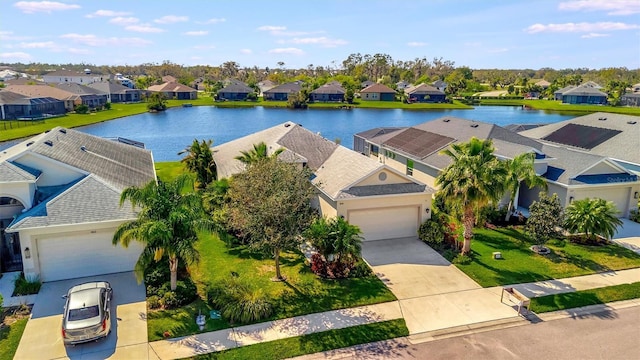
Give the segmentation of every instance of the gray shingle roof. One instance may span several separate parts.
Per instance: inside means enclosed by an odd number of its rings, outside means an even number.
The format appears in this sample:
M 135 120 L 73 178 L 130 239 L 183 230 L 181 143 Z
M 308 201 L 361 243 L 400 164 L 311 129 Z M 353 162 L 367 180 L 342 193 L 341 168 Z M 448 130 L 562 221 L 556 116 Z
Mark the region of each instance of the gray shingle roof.
M 322 137 L 300 126 L 295 126 L 277 141 L 278 144 L 304 157 L 308 160 L 307 165 L 314 170 L 319 168 L 331 155 L 339 147 L 336 143 Z
M 395 90 L 383 84 L 375 83 L 368 86 L 360 91 L 362 93 L 391 93 L 395 94 L 396 92 Z
M 410 95 L 415 94 L 444 95 L 445 93 L 432 86 L 422 83 L 421 84 L 407 88 L 405 89 L 405 93 Z
M 345 94 L 345 91 L 340 84 L 330 83 L 319 87 L 311 92 L 311 94 Z
M 268 90 L 264 91 L 264 94 L 287 93 L 294 93 L 299 92 L 302 88 L 302 87 L 299 82 L 290 82 L 292 83 L 288 83 L 276 86 Z
M 607 96 L 607 94 L 598 90 L 597 88 L 586 86 L 579 86 L 574 88 L 573 88 L 562 93 L 563 97 L 564 95 L 595 96 Z
M 218 91 L 221 93 L 251 93 L 255 90 L 242 83 L 239 83 L 233 82 Z
M 119 207 L 120 192 L 94 175 L 89 175 L 71 186 L 60 194 L 32 208 L 17 219 L 10 226 L 10 231 L 16 231 L 31 228 L 99 222 L 114 220 L 129 220 L 137 217 L 129 203 Z
M 89 87 L 99 91 L 99 92 L 107 94 L 125 93 L 130 91 L 137 92 L 141 90 L 132 89 L 120 84 L 114 82 L 108 81 L 103 82 L 97 82 L 87 85 Z
M 11 182 L 17 182 L 34 181 L 36 180 L 36 176 L 8 161 L 0 162 L 0 183 Z
M 197 90 L 183 84 L 174 82 L 165 82 L 165 83 L 158 85 L 149 86 L 148 89 L 149 91 L 160 92 L 197 92 Z
M 91 95 L 102 94 L 101 92 L 93 88 L 87 86 L 74 83 L 60 83 L 56 84 L 52 83 L 48 85 L 56 88 L 61 89 L 70 93 L 81 95 Z
M 30 103 L 29 98 L 25 95 L 9 91 L 4 90 L 0 90 L 0 104 L 14 104 L 29 105 Z

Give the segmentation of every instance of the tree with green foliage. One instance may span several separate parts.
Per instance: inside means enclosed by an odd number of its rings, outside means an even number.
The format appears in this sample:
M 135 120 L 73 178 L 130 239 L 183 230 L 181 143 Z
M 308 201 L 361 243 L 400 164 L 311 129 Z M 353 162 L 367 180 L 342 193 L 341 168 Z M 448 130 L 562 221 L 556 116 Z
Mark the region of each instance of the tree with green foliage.
M 167 107 L 166 100 L 163 94 L 159 92 L 152 92 L 147 98 L 147 106 L 148 110 L 153 111 L 162 111 L 166 110 Z
M 241 155 L 235 157 L 235 159 L 240 161 L 246 165 L 249 165 L 266 159 L 273 158 L 277 158 L 277 156 L 285 150 L 283 148 L 279 148 L 274 151 L 270 156 L 268 153 L 268 148 L 265 142 L 261 142 L 257 144 L 253 144 L 253 149 L 246 151 L 241 151 Z
M 164 259 L 168 260 L 170 272 L 170 287 L 173 292 L 177 286 L 177 273 L 179 262 L 184 262 L 188 265 L 196 263 L 200 257 L 195 245 L 198 239 L 197 230 L 214 230 L 214 224 L 203 215 L 201 197 L 193 191 L 193 183 L 189 175 L 184 174 L 179 176 L 170 183 L 151 181 L 142 187 L 128 187 L 121 193 L 120 206 L 124 205 L 127 201 L 131 203 L 132 208 L 138 211 L 138 218 L 124 223 L 117 228 L 112 240 L 114 245 L 119 244 L 126 248 L 133 241 L 137 241 L 143 244 L 144 248 L 135 266 L 135 273 L 139 280 L 143 279 L 144 272 L 152 263 Z
M 597 240 L 596 236 L 599 235 L 609 240 L 617 231 L 617 227 L 623 224 L 617 216 L 619 212 L 613 202 L 598 198 L 575 200 L 565 209 L 565 216 L 564 227 L 573 234 L 584 234 L 588 241 L 593 241 Z
M 300 245 L 302 233 L 308 226 L 313 218 L 314 212 L 309 204 L 316 192 L 315 188 L 309 180 L 312 172 L 307 168 L 302 168 L 294 164 L 281 162 L 274 158 L 267 159 L 250 164 L 244 172 L 234 175 L 228 190 L 228 200 L 225 206 L 227 216 L 230 225 L 248 236 L 248 241 L 251 248 L 269 253 L 273 255 L 277 280 L 283 280 L 280 267 L 280 255 L 282 251 L 295 250 Z
M 211 139 L 205 141 L 204 139 L 200 142 L 196 139 L 194 139 L 191 145 L 178 153 L 178 155 L 187 154 L 181 161 L 189 171 L 196 173 L 196 185 L 199 190 L 206 188 L 211 182 L 217 179 L 217 169 L 211 149 L 213 142 Z
M 308 92 L 304 89 L 294 94 L 289 94 L 287 101 L 287 107 L 291 109 L 306 109 L 308 106 Z
M 81 105 L 77 105 L 74 110 L 78 114 L 86 114 L 89 112 L 89 108 L 88 106 L 84 104 L 79 104 Z
M 360 227 L 351 224 L 342 217 L 336 217 L 328 219 L 325 217 L 320 217 L 315 220 L 305 232 L 305 237 L 309 239 L 312 245 L 327 261 L 334 262 L 339 262 L 345 264 L 354 264 L 361 255 L 361 247 L 362 239 Z
M 526 223 L 525 228 L 529 235 L 538 245 L 542 246 L 553 236 L 557 233 L 556 228 L 563 224 L 563 209 L 557 194 L 554 193 L 552 196 L 548 196 L 546 192 L 540 192 L 538 200 L 533 202 L 529 208 L 529 217 Z
M 450 209 L 461 215 L 464 229 L 463 235 L 464 239 L 462 254 L 467 254 L 470 250 L 473 233 L 473 228 L 476 223 L 476 213 L 484 206 L 499 201 L 505 191 L 504 182 L 506 175 L 506 167 L 494 156 L 494 148 L 491 140 L 480 140 L 474 137 L 469 142 L 452 144 L 450 148 L 445 149 L 440 153 L 450 157 L 452 161 L 441 173 L 436 180 L 436 184 L 440 187 L 439 191 Z
M 547 183 L 544 178 L 536 174 L 534 166 L 535 154 L 530 152 L 518 155 L 511 159 L 506 159 L 503 163 L 506 168 L 506 173 L 505 184 L 506 189 L 509 193 L 509 202 L 505 219 L 506 222 L 510 219 L 511 213 L 514 206 L 515 199 L 519 192 L 520 186 L 523 182 L 531 189 L 537 186 L 546 190 L 547 186 Z

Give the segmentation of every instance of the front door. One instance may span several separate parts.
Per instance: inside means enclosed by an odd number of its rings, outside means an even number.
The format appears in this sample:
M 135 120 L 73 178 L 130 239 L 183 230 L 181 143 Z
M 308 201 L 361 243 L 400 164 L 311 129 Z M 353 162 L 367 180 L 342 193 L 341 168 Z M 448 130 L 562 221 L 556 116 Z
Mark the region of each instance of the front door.
M 0 263 L 2 272 L 22 271 L 23 267 L 21 249 L 18 233 L 6 233 L 5 228 L 11 223 L 12 219 L 0 219 L 0 251 L 1 259 Z

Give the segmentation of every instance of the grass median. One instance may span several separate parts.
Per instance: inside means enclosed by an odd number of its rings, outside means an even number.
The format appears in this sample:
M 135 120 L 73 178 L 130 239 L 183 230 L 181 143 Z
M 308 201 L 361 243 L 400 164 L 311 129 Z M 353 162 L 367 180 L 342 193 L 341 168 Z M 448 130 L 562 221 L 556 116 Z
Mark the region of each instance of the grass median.
M 587 306 L 640 298 L 640 281 L 635 283 L 625 284 L 574 292 L 551 295 L 533 298 L 531 299 L 530 310 L 536 313 L 542 313 L 567 309 L 577 308 Z

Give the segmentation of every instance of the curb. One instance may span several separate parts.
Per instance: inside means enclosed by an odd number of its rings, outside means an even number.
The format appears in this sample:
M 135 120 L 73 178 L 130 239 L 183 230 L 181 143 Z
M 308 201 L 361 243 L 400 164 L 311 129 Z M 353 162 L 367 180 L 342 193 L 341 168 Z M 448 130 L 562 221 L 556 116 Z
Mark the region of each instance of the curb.
M 508 328 L 530 324 L 530 321 L 526 318 L 519 316 L 507 318 L 497 320 L 493 320 L 477 323 L 430 331 L 416 334 L 412 334 L 407 337 L 408 341 L 412 344 L 416 344 L 454 337 L 462 336 L 470 334 Z

